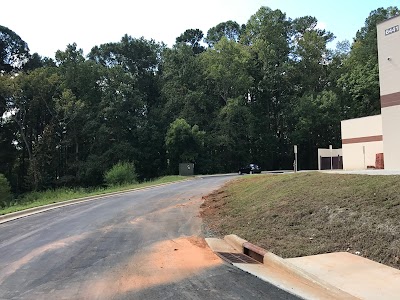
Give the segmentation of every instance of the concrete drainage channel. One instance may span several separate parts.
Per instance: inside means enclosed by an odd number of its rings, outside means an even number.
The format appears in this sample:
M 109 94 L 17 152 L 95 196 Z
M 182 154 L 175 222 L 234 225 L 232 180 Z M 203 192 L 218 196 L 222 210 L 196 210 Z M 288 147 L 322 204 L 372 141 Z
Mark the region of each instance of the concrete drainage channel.
M 263 249 L 248 242 L 244 242 L 242 246 L 243 246 L 243 253 L 221 252 L 216 252 L 220 257 L 232 264 L 235 263 L 260 264 L 263 264 L 264 260 L 263 261 L 264 256 L 267 252 L 267 251 Z
M 211 238 L 205 238 L 211 249 L 224 260 L 240 269 L 276 286 L 303 299 L 359 299 L 306 272 L 282 258 L 235 235 L 227 235 L 223 239 Z
M 248 242 L 244 242 L 246 243 L 243 243 L 243 250 L 244 254 L 252 258 L 261 263 L 263 263 L 265 254 L 268 252 L 260 247 L 259 247 Z

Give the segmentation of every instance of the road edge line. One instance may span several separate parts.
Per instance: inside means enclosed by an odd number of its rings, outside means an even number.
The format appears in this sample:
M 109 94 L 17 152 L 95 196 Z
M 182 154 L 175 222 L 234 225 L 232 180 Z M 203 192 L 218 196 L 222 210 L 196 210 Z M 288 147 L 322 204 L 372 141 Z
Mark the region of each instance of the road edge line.
M 67 206 L 78 204 L 95 200 L 130 193 L 132 192 L 155 188 L 162 186 L 183 182 L 193 180 L 196 178 L 191 178 L 189 179 L 185 179 L 173 182 L 165 183 L 158 184 L 144 187 L 135 188 L 123 191 L 112 192 L 98 195 L 89 196 L 68 200 L 36 207 L 30 208 L 23 210 L 2 215 L 0 215 L 0 224 L 15 220 L 51 210 L 62 207 Z

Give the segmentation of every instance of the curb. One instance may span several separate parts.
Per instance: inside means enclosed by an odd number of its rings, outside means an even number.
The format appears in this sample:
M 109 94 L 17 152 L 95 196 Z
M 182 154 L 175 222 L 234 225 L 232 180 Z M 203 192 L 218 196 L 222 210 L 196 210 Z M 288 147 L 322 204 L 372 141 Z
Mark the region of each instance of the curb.
M 182 182 L 188 181 L 194 179 L 184 179 L 174 182 L 164 183 L 143 187 L 135 188 L 123 191 L 112 192 L 104 194 L 84 197 L 80 198 L 63 201 L 58 202 L 37 207 L 27 209 L 3 215 L 0 215 L 0 224 L 4 223 L 25 217 L 36 214 L 48 211 L 54 209 L 72 205 L 91 201 L 99 199 L 106 198 L 118 195 L 121 195 L 137 191 L 140 191 L 177 183 Z
M 273 267 L 280 270 L 285 273 L 308 282 L 313 285 L 315 285 L 333 294 L 338 296 L 338 299 L 359 299 L 357 298 L 305 271 L 296 266 L 277 255 L 251 243 L 241 238 L 236 235 L 231 234 L 224 237 L 225 242 L 240 252 L 258 261 L 267 267 Z
M 237 235 L 232 234 L 224 237 L 224 240 L 231 246 L 236 250 L 240 252 L 240 253 L 244 253 L 244 249 L 243 244 L 247 242 L 247 241 L 237 236 Z

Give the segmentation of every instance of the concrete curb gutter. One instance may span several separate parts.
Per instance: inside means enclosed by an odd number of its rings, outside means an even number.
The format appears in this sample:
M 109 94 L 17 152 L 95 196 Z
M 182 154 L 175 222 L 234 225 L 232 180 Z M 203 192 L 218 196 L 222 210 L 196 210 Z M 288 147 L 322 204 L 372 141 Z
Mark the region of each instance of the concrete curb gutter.
M 173 184 L 193 180 L 194 178 L 189 179 L 185 179 L 177 181 L 167 183 L 163 183 L 149 186 L 136 188 L 123 191 L 112 192 L 104 194 L 96 195 L 80 198 L 69 200 L 59 202 L 41 206 L 27 209 L 7 214 L 4 215 L 0 215 L 0 224 L 32 215 L 48 211 L 54 209 L 72 205 L 91 201 L 99 199 L 106 198 L 114 196 L 121 195 L 133 192 L 145 190 Z
M 303 270 L 286 260 L 278 256 L 235 235 L 228 235 L 224 237 L 224 242 L 240 253 L 245 254 L 260 262 L 263 265 L 254 265 L 238 264 L 234 263 L 235 266 L 258 277 L 263 280 L 271 283 L 286 291 L 304 299 L 359 299 Z
M 236 250 L 241 253 L 244 253 L 244 249 L 243 244 L 247 242 L 247 241 L 237 236 L 237 235 L 232 234 L 224 237 L 224 241 L 225 241 Z

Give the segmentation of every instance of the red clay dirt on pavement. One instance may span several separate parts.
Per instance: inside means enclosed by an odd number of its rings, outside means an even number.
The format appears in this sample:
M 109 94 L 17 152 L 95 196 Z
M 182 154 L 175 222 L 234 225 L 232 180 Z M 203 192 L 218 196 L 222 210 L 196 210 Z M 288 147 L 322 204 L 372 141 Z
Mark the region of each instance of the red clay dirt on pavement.
M 178 281 L 212 267 L 222 264 L 222 260 L 211 251 L 208 247 L 204 239 L 197 237 L 181 237 L 181 238 L 163 241 L 153 245 L 146 251 L 134 256 L 123 265 L 117 266 L 102 275 L 97 279 L 87 284 L 87 289 L 82 292 L 82 298 L 95 299 L 101 298 L 106 299 L 111 298 L 116 295 L 148 288 L 154 286 Z

